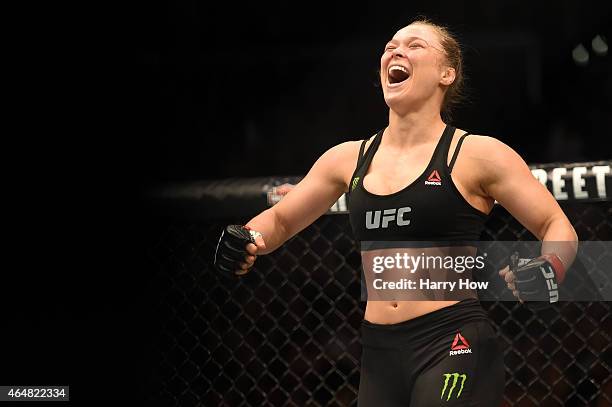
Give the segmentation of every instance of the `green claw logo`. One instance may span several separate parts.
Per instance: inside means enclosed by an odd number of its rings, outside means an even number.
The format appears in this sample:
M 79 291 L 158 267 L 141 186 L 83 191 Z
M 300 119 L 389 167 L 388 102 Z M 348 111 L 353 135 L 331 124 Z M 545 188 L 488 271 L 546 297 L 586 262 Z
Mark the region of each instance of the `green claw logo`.
M 360 178 L 361 177 L 355 177 L 352 182 L 351 192 L 353 190 L 354 190 L 357 185 Z
M 460 377 L 462 379 L 460 388 L 455 398 L 459 398 L 461 394 L 464 387 L 464 384 L 467 378 L 467 374 L 452 373 L 450 374 L 444 374 L 445 379 L 444 384 L 441 395 L 441 399 L 443 399 L 448 386 L 449 380 L 452 376 L 453 379 L 451 387 L 448 390 L 446 401 L 449 401 Z

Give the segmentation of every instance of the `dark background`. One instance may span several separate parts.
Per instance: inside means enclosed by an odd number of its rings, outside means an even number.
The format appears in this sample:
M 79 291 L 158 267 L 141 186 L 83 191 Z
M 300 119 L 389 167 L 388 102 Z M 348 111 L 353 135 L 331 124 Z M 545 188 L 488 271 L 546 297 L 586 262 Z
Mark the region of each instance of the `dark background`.
M 470 99 L 455 113 L 455 124 L 470 131 L 497 137 L 515 148 L 529 162 L 601 159 L 609 157 L 607 128 L 611 125 L 610 97 L 612 90 L 610 57 L 597 57 L 591 50 L 591 38 L 610 29 L 610 4 L 570 1 L 519 2 L 503 1 L 480 3 L 416 1 L 365 6 L 330 2 L 324 5 L 299 5 L 283 3 L 272 6 L 203 4 L 191 1 L 163 9 L 142 9 L 139 15 L 142 25 L 136 38 L 139 51 L 134 109 L 139 110 L 139 129 L 142 178 L 154 181 L 278 174 L 304 174 L 325 150 L 343 141 L 364 139 L 386 124 L 387 109 L 377 84 L 379 60 L 385 42 L 419 12 L 452 28 L 464 46 Z M 572 61 L 572 49 L 582 43 L 591 54 L 588 66 L 579 67 Z
M 6 213 L 7 258 L 2 289 L 3 350 L 2 385 L 71 384 L 74 400 L 109 401 L 121 396 L 139 400 L 145 391 L 145 377 L 150 367 L 144 350 L 157 334 L 146 272 L 141 263 L 143 212 L 139 193 L 152 185 L 176 181 L 269 175 L 303 175 L 325 150 L 341 142 L 366 138 L 386 124 L 387 110 L 376 81 L 380 54 L 386 41 L 420 12 L 455 31 L 464 47 L 470 99 L 455 112 L 453 124 L 472 132 L 497 137 L 517 150 L 528 163 L 611 159 L 610 139 L 612 80 L 610 56 L 596 56 L 589 45 L 597 33 L 609 39 L 611 3 L 568 1 L 521 2 L 505 1 L 468 3 L 433 1 L 392 2 L 358 6 L 353 2 L 248 4 L 217 2 L 138 3 L 128 8 L 28 10 L 37 17 L 21 26 L 24 79 L 12 81 L 22 88 L 12 102 L 28 108 L 16 138 L 19 149 L 4 150 L 15 162 L 8 174 L 18 173 L 7 200 L 16 207 Z M 572 50 L 582 42 L 591 56 L 588 65 L 578 66 L 572 59 Z

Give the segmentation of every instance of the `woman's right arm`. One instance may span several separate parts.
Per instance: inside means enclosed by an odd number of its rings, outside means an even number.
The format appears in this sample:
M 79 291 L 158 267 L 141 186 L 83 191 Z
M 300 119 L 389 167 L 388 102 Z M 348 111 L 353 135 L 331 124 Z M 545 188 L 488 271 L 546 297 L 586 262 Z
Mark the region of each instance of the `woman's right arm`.
M 348 180 L 352 173 L 356 163 L 359 146 L 359 142 L 352 141 L 343 143 L 333 147 L 324 153 L 314 164 L 306 176 L 287 194 L 276 204 L 250 220 L 246 226 L 251 229 L 262 233 L 266 248 L 258 247 L 256 254 L 267 254 L 275 250 L 290 238 L 311 224 L 328 210 L 348 188 Z

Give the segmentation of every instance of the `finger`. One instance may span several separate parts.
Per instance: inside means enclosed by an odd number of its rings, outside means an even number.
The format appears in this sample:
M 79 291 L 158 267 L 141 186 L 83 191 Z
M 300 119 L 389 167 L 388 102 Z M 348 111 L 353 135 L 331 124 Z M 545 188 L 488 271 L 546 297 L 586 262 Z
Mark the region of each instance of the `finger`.
M 262 250 L 266 249 L 266 246 L 262 235 L 255 237 L 255 243 L 258 249 L 258 250 Z
M 524 303 L 524 302 L 520 297 L 520 293 L 518 291 L 514 290 L 513 293 L 514 296 L 518 299 L 520 303 Z
M 510 272 L 507 272 L 504 276 L 504 278 L 507 283 L 511 283 L 514 282 L 515 278 L 514 273 Z
M 248 243 L 246 247 L 247 252 L 251 255 L 255 255 L 257 253 L 258 249 L 256 245 L 252 243 Z
M 249 272 L 251 266 L 246 263 L 240 263 L 240 269 L 236 270 L 235 273 L 240 276 Z
M 254 263 L 256 256 L 247 256 L 249 257 L 245 258 L 245 261 L 248 266 L 248 267 L 252 267 Z
M 515 291 L 516 289 L 516 287 L 514 283 L 508 283 L 507 285 L 510 290 Z
M 499 275 L 503 277 L 505 276 L 505 274 L 509 271 L 509 267 L 507 266 L 504 268 L 499 270 Z

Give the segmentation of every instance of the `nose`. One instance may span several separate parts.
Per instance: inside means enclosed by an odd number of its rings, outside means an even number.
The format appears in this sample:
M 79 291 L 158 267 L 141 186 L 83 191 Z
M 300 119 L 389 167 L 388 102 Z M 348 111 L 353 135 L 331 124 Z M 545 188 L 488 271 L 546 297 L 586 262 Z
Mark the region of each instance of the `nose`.
M 398 48 L 397 47 L 394 51 L 393 49 L 393 57 L 405 57 L 405 56 L 402 51 Z

